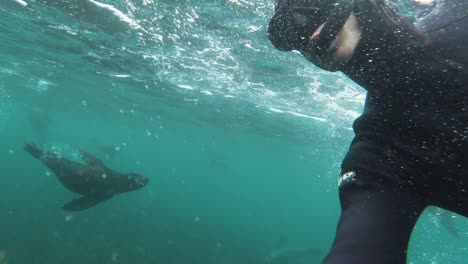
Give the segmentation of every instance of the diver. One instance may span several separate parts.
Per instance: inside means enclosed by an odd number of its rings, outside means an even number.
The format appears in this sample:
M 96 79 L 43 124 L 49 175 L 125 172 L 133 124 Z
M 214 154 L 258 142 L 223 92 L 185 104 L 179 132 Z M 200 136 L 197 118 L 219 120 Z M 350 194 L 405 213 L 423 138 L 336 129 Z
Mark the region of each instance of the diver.
M 353 125 L 355 136 L 342 163 L 338 184 L 341 212 L 333 244 L 323 264 L 399 264 L 406 262 L 408 245 L 411 233 L 421 213 L 429 206 L 436 206 L 468 217 L 468 0 L 437 1 L 413 24 L 403 17 L 395 7 L 385 0 L 278 0 L 275 6 L 275 12 L 269 23 L 268 34 L 273 46 L 282 51 L 297 50 L 312 63 L 328 71 L 341 71 L 368 91 L 363 112 Z

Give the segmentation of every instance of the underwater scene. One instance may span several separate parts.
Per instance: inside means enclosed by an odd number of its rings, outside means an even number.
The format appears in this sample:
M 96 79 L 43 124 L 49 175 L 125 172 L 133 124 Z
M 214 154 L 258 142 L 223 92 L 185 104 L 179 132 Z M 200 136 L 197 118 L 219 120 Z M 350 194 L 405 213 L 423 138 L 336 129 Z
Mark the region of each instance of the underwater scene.
M 310 63 L 297 52 L 280 52 L 273 47 L 268 38 L 267 27 L 274 10 L 275 0 L 0 0 L 0 264 L 104 264 L 108 263 L 149 264 L 290 264 L 321 263 L 332 245 L 340 213 L 337 183 L 341 162 L 354 136 L 352 125 L 363 109 L 366 91 L 343 74 L 324 71 Z M 464 264 L 468 258 L 468 223 L 465 217 L 437 208 L 428 208 L 418 222 L 411 238 L 408 264 Z M 85 176 L 89 165 L 102 176 L 98 179 L 86 178 L 86 183 L 77 183 L 72 180 L 74 174 Z M 80 198 L 83 187 L 89 181 L 94 182 L 93 191 L 102 194 L 95 199 Z M 110 193 L 103 181 L 112 181 L 115 192 Z M 40 157 L 48 153 L 47 161 Z

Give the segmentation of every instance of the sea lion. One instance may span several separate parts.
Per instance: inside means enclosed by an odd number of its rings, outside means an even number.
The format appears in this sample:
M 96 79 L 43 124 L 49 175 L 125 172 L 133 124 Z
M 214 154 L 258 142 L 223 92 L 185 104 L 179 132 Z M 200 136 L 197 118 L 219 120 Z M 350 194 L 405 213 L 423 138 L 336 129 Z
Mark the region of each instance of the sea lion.
M 45 144 L 48 140 L 49 128 L 51 121 L 49 113 L 46 109 L 35 107 L 30 110 L 28 114 L 29 121 L 31 125 L 31 126 L 38 136 L 38 138 L 39 142 Z
M 35 144 L 26 144 L 24 149 L 34 157 L 42 161 L 56 176 L 65 187 L 75 193 L 83 195 L 64 205 L 63 209 L 67 211 L 81 211 L 96 205 L 121 193 L 137 190 L 147 185 L 150 180 L 144 176 L 136 173 L 121 173 L 106 167 L 102 161 L 85 151 L 80 150 L 82 159 L 85 163 L 84 164 L 61 157 L 50 151 L 45 151 Z
M 323 254 L 320 250 L 312 247 L 311 248 L 293 247 L 287 247 L 288 237 L 283 235 L 281 235 L 275 246 L 275 249 L 270 252 L 264 259 L 262 263 L 267 264 L 296 264 L 304 262 L 310 262 L 310 258 L 314 258 Z
M 286 248 L 272 252 L 265 258 L 263 263 L 268 264 L 289 264 L 300 263 L 301 260 L 305 260 L 311 257 L 321 256 L 323 253 L 319 250 L 315 248 Z

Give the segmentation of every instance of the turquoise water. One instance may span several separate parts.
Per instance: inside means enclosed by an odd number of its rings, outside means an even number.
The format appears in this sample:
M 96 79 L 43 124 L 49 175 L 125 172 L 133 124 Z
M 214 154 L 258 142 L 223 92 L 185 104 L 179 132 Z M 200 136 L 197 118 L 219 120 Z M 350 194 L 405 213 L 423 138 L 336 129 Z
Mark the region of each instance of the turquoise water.
M 290 248 L 315 248 L 318 252 L 296 263 L 319 263 L 331 245 L 339 213 L 336 183 L 340 163 L 353 136 L 351 125 L 362 109 L 366 92 L 342 75 L 321 71 L 297 54 L 279 52 L 272 47 L 266 36 L 266 26 L 273 11 L 273 1 L 257 0 L 142 1 L 26 0 L 0 0 L 0 157 L 2 172 L 0 188 L 0 264 L 107 263 L 197 263 L 208 264 L 261 263 L 270 253 Z M 61 207 L 76 196 L 64 188 L 45 166 L 22 150 L 25 142 L 43 144 L 72 159 L 77 159 L 79 149 L 83 148 L 99 157 L 109 166 L 118 170 L 139 172 L 150 178 L 150 184 L 142 190 L 118 196 L 86 211 L 76 213 L 64 212 Z M 468 223 L 461 217 L 454 216 L 458 238 L 450 234 L 439 220 L 438 213 L 427 212 L 417 226 L 410 246 L 410 263 L 465 263 L 468 256 Z

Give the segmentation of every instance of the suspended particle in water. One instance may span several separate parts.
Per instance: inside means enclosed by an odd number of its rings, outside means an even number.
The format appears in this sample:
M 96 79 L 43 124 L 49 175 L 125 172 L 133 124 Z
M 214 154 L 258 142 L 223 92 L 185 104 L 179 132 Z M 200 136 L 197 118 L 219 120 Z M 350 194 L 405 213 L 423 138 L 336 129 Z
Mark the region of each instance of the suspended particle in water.
M 67 222 L 71 221 L 73 217 L 71 216 L 73 215 L 68 215 L 65 217 L 65 221 Z
M 63 240 L 63 237 L 60 232 L 56 231 L 52 232 L 52 235 L 55 240 Z
M 200 219 L 197 215 L 194 219 L 194 222 L 199 222 L 200 220 Z
M 111 258 L 112 262 L 117 262 L 119 256 L 119 252 L 117 251 L 113 251 Z
M 88 106 L 87 105 L 87 101 L 86 100 L 82 100 L 82 102 L 81 102 L 84 107 Z
M 51 176 L 51 173 L 48 171 L 46 171 L 45 174 L 48 178 L 49 177 Z
M 9 148 L 8 153 L 12 155 L 13 153 L 14 155 L 15 151 L 11 149 L 10 150 Z
M 4 263 L 2 262 L 6 259 L 7 255 L 7 251 L 2 249 L 0 249 L 0 263 Z

